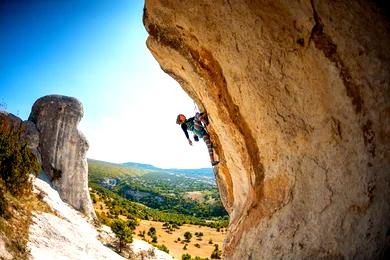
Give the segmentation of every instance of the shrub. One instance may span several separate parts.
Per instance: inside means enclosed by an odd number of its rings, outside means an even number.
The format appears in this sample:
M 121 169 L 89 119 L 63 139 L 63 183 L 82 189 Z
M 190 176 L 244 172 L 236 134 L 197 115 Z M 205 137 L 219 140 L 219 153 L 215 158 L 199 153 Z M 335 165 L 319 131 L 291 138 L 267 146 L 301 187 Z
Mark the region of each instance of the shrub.
M 13 255 L 13 259 L 27 259 L 28 255 L 27 245 L 28 239 L 28 229 L 31 219 L 31 212 L 32 206 L 37 206 L 38 196 L 32 196 L 32 183 L 31 174 L 38 174 L 40 167 L 35 155 L 31 152 L 26 143 L 21 143 L 21 134 L 23 129 L 17 129 L 7 124 L 7 122 L 0 117 L 0 235 L 4 240 L 7 251 Z
M 0 216 L 5 218 L 9 218 L 8 203 L 8 202 L 5 197 L 5 187 L 3 182 L 0 178 Z
M 154 227 L 150 227 L 150 228 L 147 234 L 152 238 L 152 243 L 157 243 L 157 238 L 156 229 Z
M 211 255 L 211 259 L 221 259 L 222 252 L 223 251 L 219 250 L 219 248 L 218 244 L 215 244 L 214 246 L 215 248 Z
M 191 255 L 187 253 L 185 254 L 183 254 L 181 258 L 181 260 L 191 260 Z
M 130 228 L 128 226 L 126 222 L 126 221 L 120 219 L 116 219 L 112 221 L 111 226 L 112 231 L 114 232 L 116 236 L 119 240 L 119 252 L 121 252 L 123 247 L 125 243 L 131 243 L 132 241 L 132 232 Z
M 4 183 L 6 191 L 8 191 L 13 195 L 25 195 L 30 193 L 32 189 L 30 174 L 38 175 L 40 167 L 35 155 L 31 152 L 26 143 L 21 144 L 21 135 L 22 129 L 15 130 L 10 127 L 4 122 L 0 120 L 0 176 Z
M 149 236 L 156 235 L 156 229 L 154 227 L 150 227 L 148 233 L 147 233 Z
M 162 245 L 158 245 L 156 246 L 158 249 L 167 253 L 169 253 L 169 249 L 163 244 Z
M 135 219 L 128 219 L 126 225 L 127 223 L 128 228 L 129 227 L 133 232 L 139 224 L 137 220 Z
M 190 241 L 192 237 L 192 233 L 188 231 L 184 233 L 184 236 L 187 242 L 188 241 L 189 242 Z
M 150 248 L 149 250 L 148 248 L 147 255 L 151 257 L 155 257 L 156 253 L 155 254 L 155 249 L 154 248 Z M 144 259 L 143 257 L 142 259 Z

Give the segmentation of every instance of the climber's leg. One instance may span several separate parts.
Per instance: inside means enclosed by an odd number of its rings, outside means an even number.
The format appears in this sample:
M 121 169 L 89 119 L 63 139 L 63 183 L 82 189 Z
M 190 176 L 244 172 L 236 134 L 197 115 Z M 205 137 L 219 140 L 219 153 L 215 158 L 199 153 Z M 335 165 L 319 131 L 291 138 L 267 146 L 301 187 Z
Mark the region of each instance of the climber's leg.
M 203 139 L 207 146 L 210 159 L 212 166 L 213 166 L 219 163 L 219 162 L 214 160 L 214 156 L 213 152 L 212 145 L 210 138 L 211 137 L 207 134 L 205 135 L 204 135 Z

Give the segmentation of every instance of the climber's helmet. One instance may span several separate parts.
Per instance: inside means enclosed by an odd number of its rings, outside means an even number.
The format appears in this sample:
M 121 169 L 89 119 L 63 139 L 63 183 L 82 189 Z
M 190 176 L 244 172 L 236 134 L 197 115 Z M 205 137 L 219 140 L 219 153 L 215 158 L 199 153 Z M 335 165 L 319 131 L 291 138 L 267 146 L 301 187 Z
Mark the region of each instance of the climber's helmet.
M 177 117 L 176 122 L 176 124 L 181 124 L 185 122 L 186 118 L 183 114 L 179 114 Z

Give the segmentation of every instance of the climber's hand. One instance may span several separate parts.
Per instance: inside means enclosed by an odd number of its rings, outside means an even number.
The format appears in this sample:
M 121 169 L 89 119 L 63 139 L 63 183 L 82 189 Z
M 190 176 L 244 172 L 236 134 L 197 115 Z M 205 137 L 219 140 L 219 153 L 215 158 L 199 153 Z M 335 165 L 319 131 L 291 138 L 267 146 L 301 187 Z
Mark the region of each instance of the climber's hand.
M 192 147 L 192 142 L 189 138 L 188 140 L 190 146 L 191 145 Z

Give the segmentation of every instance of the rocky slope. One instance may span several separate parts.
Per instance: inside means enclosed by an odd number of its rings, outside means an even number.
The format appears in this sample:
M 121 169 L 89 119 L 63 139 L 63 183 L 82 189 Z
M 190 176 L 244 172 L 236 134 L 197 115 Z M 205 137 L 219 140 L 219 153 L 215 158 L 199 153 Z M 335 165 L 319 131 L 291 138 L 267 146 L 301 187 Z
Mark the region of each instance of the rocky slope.
M 33 223 L 30 227 L 30 231 L 28 247 L 31 252 L 32 259 L 40 260 L 51 259 L 92 259 L 97 260 L 110 259 L 125 259 L 103 244 L 101 241 L 113 245 L 114 235 L 108 227 L 103 226 L 97 230 L 94 226 L 87 222 L 85 216 L 71 207 L 61 199 L 57 191 L 51 187 L 49 179 L 42 174 L 40 178 L 34 180 L 34 189 L 50 207 L 55 214 L 40 212 L 35 212 L 33 216 Z M 133 243 L 131 247 L 135 254 L 132 259 L 161 259 L 170 260 L 174 258 L 141 240 L 134 239 Z M 147 252 L 151 250 L 155 253 L 152 257 Z
M 389 85 L 390 50 L 390 27 L 384 12 L 372 1 L 308 1 L 270 1 L 179 1 L 145 0 L 144 23 L 149 36 L 146 44 L 163 69 L 180 83 L 184 90 L 197 102 L 198 106 L 209 113 L 211 123 L 209 128 L 221 162 L 218 168 L 217 180 L 224 204 L 232 218 L 224 248 L 225 259 L 317 258 L 321 257 L 371 259 L 380 258 L 389 247 L 390 233 L 390 89 Z
M 28 247 L 31 252 L 32 259 L 46 259 L 49 257 L 52 259 L 124 259 L 107 247 L 104 246 L 97 238 L 99 234 L 96 230 L 94 226 L 87 222 L 83 215 L 62 201 L 57 191 L 50 186 L 50 184 L 41 179 L 34 180 L 34 189 L 56 214 L 52 214 L 43 212 L 33 214 L 33 223 L 30 227 L 30 231 Z

